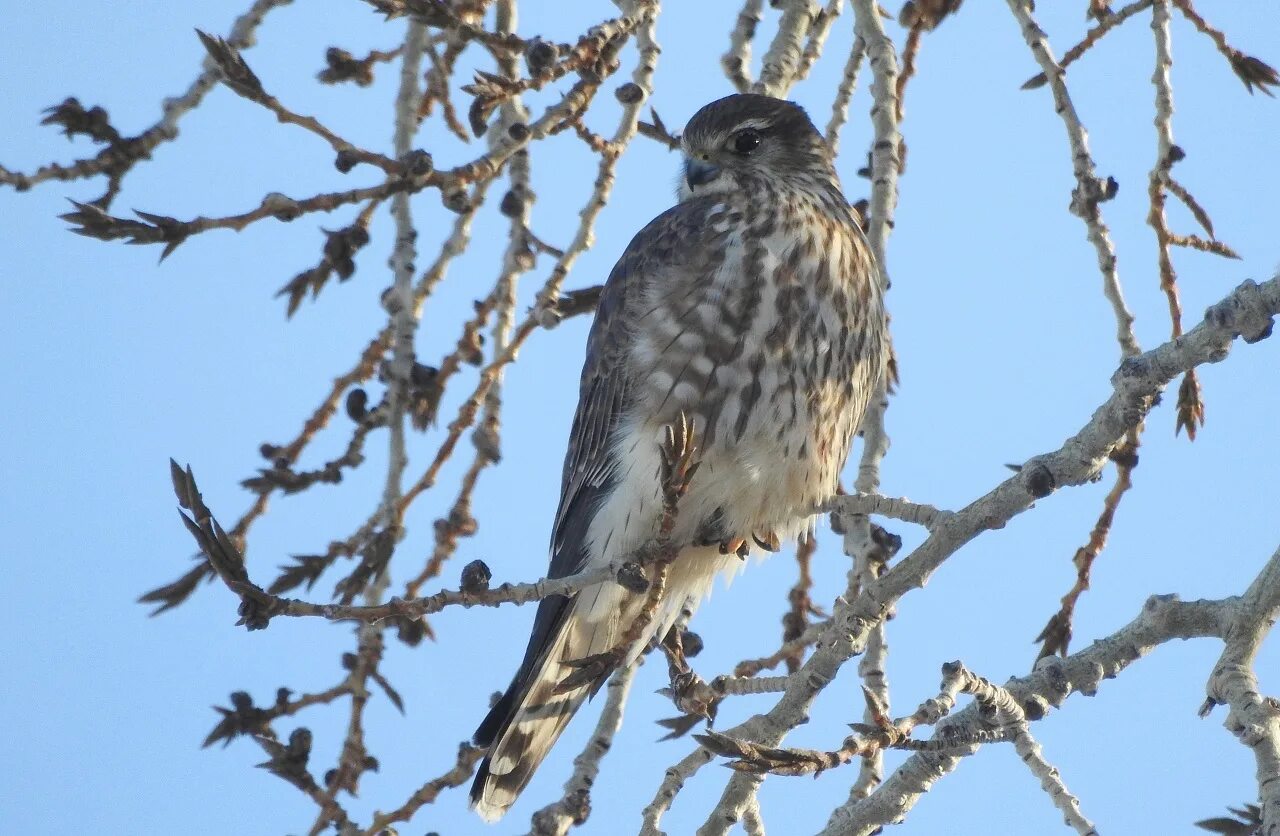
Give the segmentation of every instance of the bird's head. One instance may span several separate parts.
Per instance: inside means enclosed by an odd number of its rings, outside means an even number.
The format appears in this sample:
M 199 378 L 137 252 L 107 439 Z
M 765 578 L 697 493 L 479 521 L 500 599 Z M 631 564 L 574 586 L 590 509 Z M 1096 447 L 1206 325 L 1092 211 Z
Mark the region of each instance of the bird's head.
M 678 188 L 680 198 L 742 192 L 753 193 L 765 182 L 777 190 L 789 186 L 804 187 L 823 182 L 835 182 L 828 148 L 803 109 L 788 101 L 758 94 L 735 94 L 707 104 L 689 120 L 681 139 L 684 169 Z

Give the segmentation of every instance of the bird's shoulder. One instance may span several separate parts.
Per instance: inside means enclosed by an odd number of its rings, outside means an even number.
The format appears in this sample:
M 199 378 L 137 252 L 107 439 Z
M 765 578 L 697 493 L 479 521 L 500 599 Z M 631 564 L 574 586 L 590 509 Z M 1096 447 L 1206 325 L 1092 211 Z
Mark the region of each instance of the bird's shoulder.
M 605 283 L 588 340 L 586 365 L 584 369 L 584 391 L 593 373 L 612 372 L 612 351 L 621 349 L 631 336 L 632 310 L 644 304 L 654 286 L 665 284 L 677 277 L 681 280 L 696 280 L 715 268 L 723 260 L 726 231 L 742 219 L 743 211 L 711 197 L 696 197 L 677 204 L 658 215 L 634 236 L 616 263 Z
M 658 215 L 637 233 L 625 249 L 609 278 L 609 283 L 624 283 L 634 276 L 642 276 L 674 266 L 683 266 L 699 258 L 707 244 L 722 233 L 723 229 L 741 220 L 744 213 L 742 209 L 723 199 L 708 196 L 693 198 L 680 202 Z

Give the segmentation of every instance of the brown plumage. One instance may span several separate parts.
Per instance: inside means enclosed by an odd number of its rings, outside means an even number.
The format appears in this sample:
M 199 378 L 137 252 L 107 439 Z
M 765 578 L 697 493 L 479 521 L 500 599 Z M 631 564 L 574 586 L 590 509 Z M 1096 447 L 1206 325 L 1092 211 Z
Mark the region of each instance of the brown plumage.
M 628 652 L 629 663 L 653 635 L 663 636 L 684 607 L 696 608 L 718 574 L 742 564 L 737 554 L 722 554 L 718 543 L 773 543 L 806 532 L 814 505 L 834 493 L 853 436 L 887 358 L 885 319 L 877 268 L 838 182 L 827 147 L 801 107 L 760 95 L 734 95 L 706 105 L 690 121 L 681 139 L 686 158 L 680 203 L 657 217 L 632 240 L 607 281 L 590 335 L 551 545 L 550 577 L 563 577 L 613 561 L 654 537 L 661 517 L 659 444 L 664 427 L 686 414 L 693 423 L 702 464 L 681 504 L 672 540 L 682 547 L 668 573 L 667 590 L 647 635 Z M 611 650 L 634 619 L 644 598 L 612 582 L 586 589 L 573 598 L 555 597 L 541 601 L 523 663 L 509 688 L 477 729 L 476 744 L 490 747 L 472 788 L 472 804 L 485 819 L 496 820 L 512 805 L 584 699 L 598 690 L 606 678 L 558 693 L 556 686 L 576 669 L 567 663 Z

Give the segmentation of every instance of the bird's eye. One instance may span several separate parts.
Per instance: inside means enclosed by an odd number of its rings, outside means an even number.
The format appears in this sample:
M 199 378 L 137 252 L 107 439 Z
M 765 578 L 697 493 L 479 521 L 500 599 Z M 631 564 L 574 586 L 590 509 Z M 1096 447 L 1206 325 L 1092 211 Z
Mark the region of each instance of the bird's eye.
M 760 133 L 753 129 L 745 129 L 734 136 L 731 141 L 731 148 L 736 154 L 746 155 L 751 153 L 761 144 L 762 138 Z

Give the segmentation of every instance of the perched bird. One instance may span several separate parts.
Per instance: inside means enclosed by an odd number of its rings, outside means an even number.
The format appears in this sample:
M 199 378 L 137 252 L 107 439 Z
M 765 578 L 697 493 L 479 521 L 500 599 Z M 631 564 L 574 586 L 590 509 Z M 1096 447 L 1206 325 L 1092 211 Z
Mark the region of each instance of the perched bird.
M 700 466 L 681 500 L 670 542 L 679 547 L 659 606 L 645 634 L 616 660 L 629 664 L 653 636 L 663 637 L 684 608 L 695 609 L 718 574 L 738 567 L 752 546 L 776 551 L 779 541 L 806 533 L 816 504 L 834 494 L 855 433 L 889 354 L 878 268 L 836 176 L 830 150 L 801 107 L 769 96 L 740 94 L 709 103 L 691 118 L 681 138 L 685 170 L 677 205 L 658 216 L 633 239 L 608 278 L 591 328 L 550 550 L 549 577 L 563 577 L 616 561 L 656 537 L 663 512 L 661 441 L 670 424 L 691 422 Z M 472 806 L 487 820 L 497 820 L 513 804 L 584 699 L 598 690 L 611 671 L 600 671 L 591 683 L 562 687 L 582 659 L 615 650 L 646 598 L 610 580 L 570 596 L 541 600 L 523 662 L 510 686 L 478 728 L 474 742 L 489 749 L 471 789 Z

